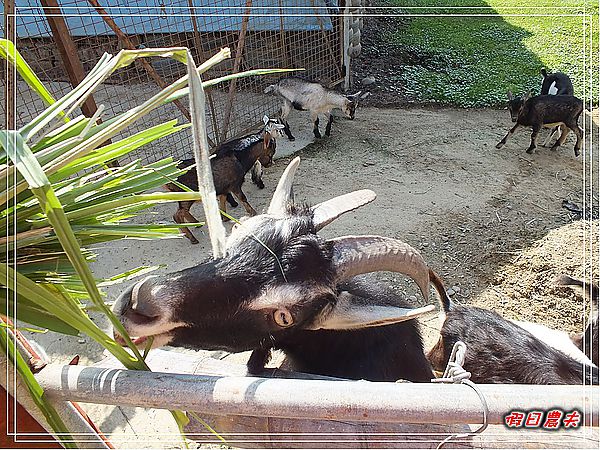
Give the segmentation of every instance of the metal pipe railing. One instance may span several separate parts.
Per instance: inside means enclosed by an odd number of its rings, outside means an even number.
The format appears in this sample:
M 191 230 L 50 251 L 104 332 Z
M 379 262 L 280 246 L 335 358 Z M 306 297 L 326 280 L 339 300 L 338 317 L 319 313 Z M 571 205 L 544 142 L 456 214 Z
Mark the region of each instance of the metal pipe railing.
M 432 384 L 318 380 L 196 375 L 138 371 L 108 368 L 48 365 L 36 377 L 48 396 L 57 399 L 116 405 L 189 410 L 219 415 L 254 416 L 325 420 L 343 420 L 360 422 L 461 424 L 482 423 L 482 404 L 476 393 L 466 385 L 454 384 Z M 586 423 L 598 427 L 600 386 L 478 385 L 489 406 L 488 424 L 504 424 L 504 416 L 513 410 L 525 411 L 555 409 L 584 411 Z

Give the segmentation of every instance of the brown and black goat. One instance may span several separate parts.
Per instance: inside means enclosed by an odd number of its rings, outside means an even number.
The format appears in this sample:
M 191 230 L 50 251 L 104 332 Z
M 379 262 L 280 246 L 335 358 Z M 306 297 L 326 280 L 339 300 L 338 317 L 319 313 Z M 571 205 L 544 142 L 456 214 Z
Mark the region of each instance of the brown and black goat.
M 442 307 L 446 317 L 440 332 L 440 339 L 427 356 L 435 371 L 444 371 L 455 343 L 460 340 L 466 344 L 467 349 L 463 368 L 471 373 L 471 380 L 480 383 L 551 384 L 599 384 L 598 367 L 594 365 L 583 355 L 587 363 L 570 355 L 578 351 L 568 338 L 566 339 L 573 350 L 561 351 L 565 345 L 549 345 L 544 338 L 529 331 L 536 331 L 525 323 L 506 320 L 498 314 L 486 309 L 456 305 L 449 298 L 439 277 L 431 271 L 431 281 L 441 298 Z M 543 327 L 536 324 L 538 329 Z
M 385 284 L 359 276 L 370 272 L 389 271 L 407 274 L 415 281 L 427 300 L 429 292 L 429 269 L 416 249 L 396 239 L 377 236 L 351 236 L 326 239 L 317 233 L 338 216 L 373 201 L 375 194 L 370 190 L 357 191 L 310 207 L 292 202 L 292 180 L 299 161 L 297 157 L 287 168 L 279 183 L 267 212 L 244 220 L 227 237 L 225 257 L 206 261 L 188 269 L 166 275 L 149 277 L 128 288 L 115 303 L 114 311 L 130 335 L 139 337 L 135 342 L 142 346 L 146 336 L 153 336 L 153 347 L 166 345 L 237 352 L 253 350 L 248 366 L 250 373 L 260 372 L 273 348 L 284 350 L 292 369 L 314 374 L 379 381 L 408 380 L 427 383 L 434 375 L 424 354 L 422 340 L 415 317 L 433 309 L 432 305 L 415 309 Z
M 248 135 L 241 138 L 232 140 L 220 145 L 210 160 L 215 189 L 221 210 L 226 213 L 226 199 L 233 206 L 237 206 L 230 194 L 234 194 L 243 205 L 248 215 L 253 216 L 257 213 L 249 203 L 241 188 L 246 174 L 258 160 L 264 168 L 271 166 L 276 149 L 276 142 L 275 137 L 283 127 L 278 120 L 269 119 L 266 115 L 264 119 L 265 127 L 260 132 Z M 198 181 L 194 158 L 182 161 L 178 166 L 182 168 L 189 167 L 188 171 L 177 178 L 177 182 L 186 186 L 195 191 L 198 191 Z M 180 201 L 178 209 L 173 217 L 176 223 L 193 223 L 198 221 L 191 213 L 190 208 L 196 201 Z M 197 240 L 189 228 L 183 226 L 182 231 L 192 244 L 198 244 Z M 184 190 L 174 183 L 167 183 L 166 188 L 171 191 L 178 192 Z M 228 220 L 225 216 L 222 220 Z
M 584 109 L 582 101 L 574 96 L 564 95 L 543 95 L 531 97 L 529 93 L 524 97 L 514 97 L 512 93 L 508 91 L 509 107 L 512 121 L 516 123 L 496 146 L 497 149 L 502 148 L 519 127 L 532 127 L 531 143 L 527 150 L 529 154 L 535 152 L 537 136 L 542 128 L 552 128 L 560 125 L 561 136 L 552 147 L 552 151 L 563 144 L 570 130 L 574 132 L 577 138 L 574 148 L 574 154 L 578 157 L 583 137 L 583 131 L 578 125 L 578 119 Z
M 600 291 L 597 285 L 583 280 L 573 278 L 563 274 L 557 278 L 556 282 L 560 285 L 569 287 L 578 291 L 588 303 L 590 310 L 590 314 L 587 325 L 583 333 L 577 333 L 571 336 L 574 343 L 595 365 L 600 366 L 600 338 L 599 334 L 600 318 L 600 312 L 598 309 L 598 300 L 600 295 Z

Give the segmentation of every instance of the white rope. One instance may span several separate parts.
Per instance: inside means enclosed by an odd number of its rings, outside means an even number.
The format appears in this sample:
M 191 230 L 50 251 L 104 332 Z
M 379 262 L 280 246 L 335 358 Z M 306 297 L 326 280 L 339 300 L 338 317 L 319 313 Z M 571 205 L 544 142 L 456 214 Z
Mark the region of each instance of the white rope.
M 465 384 L 474 390 L 480 399 L 483 409 L 483 423 L 476 431 L 465 433 L 457 433 L 449 436 L 439 443 L 436 449 L 440 449 L 452 439 L 461 439 L 481 433 L 488 427 L 488 420 L 489 410 L 487 402 L 481 390 L 470 380 L 471 374 L 462 367 L 465 359 L 467 348 L 466 344 L 461 341 L 457 341 L 454 345 L 446 368 L 441 378 L 432 379 L 431 381 L 435 383 L 442 383 Z

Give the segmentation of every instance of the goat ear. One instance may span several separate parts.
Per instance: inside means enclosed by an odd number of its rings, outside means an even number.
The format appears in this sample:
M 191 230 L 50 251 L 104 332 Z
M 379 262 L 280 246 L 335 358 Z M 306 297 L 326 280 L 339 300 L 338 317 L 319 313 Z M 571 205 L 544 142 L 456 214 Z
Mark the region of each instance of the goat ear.
M 373 201 L 377 195 L 371 190 L 365 189 L 342 195 L 321 203 L 311 208 L 313 215 L 313 222 L 317 231 L 321 229 L 343 214 L 354 210 Z
M 512 92 L 509 90 L 507 94 L 507 96 L 509 100 L 513 100 L 514 97 Z
M 523 99 L 523 103 L 527 101 L 532 95 L 531 91 L 529 91 L 524 95 Z
M 317 330 L 317 329 L 338 330 L 354 330 L 389 325 L 413 319 L 421 315 L 436 310 L 433 305 L 413 309 L 385 304 L 380 305 L 371 303 L 373 299 L 366 299 L 343 291 L 338 297 L 338 301 L 331 311 L 317 322 L 312 324 L 308 329 Z
M 269 146 L 270 144 L 270 142 L 272 138 L 271 134 L 268 132 L 267 131 L 264 135 L 264 147 L 266 150 Z

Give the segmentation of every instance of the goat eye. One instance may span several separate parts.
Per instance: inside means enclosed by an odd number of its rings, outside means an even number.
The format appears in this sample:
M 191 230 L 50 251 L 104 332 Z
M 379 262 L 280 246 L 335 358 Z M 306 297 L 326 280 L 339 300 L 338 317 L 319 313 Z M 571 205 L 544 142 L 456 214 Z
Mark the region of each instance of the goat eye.
M 293 323 L 293 319 L 291 313 L 286 309 L 279 309 L 274 312 L 273 317 L 276 324 L 283 328 L 290 327 Z

